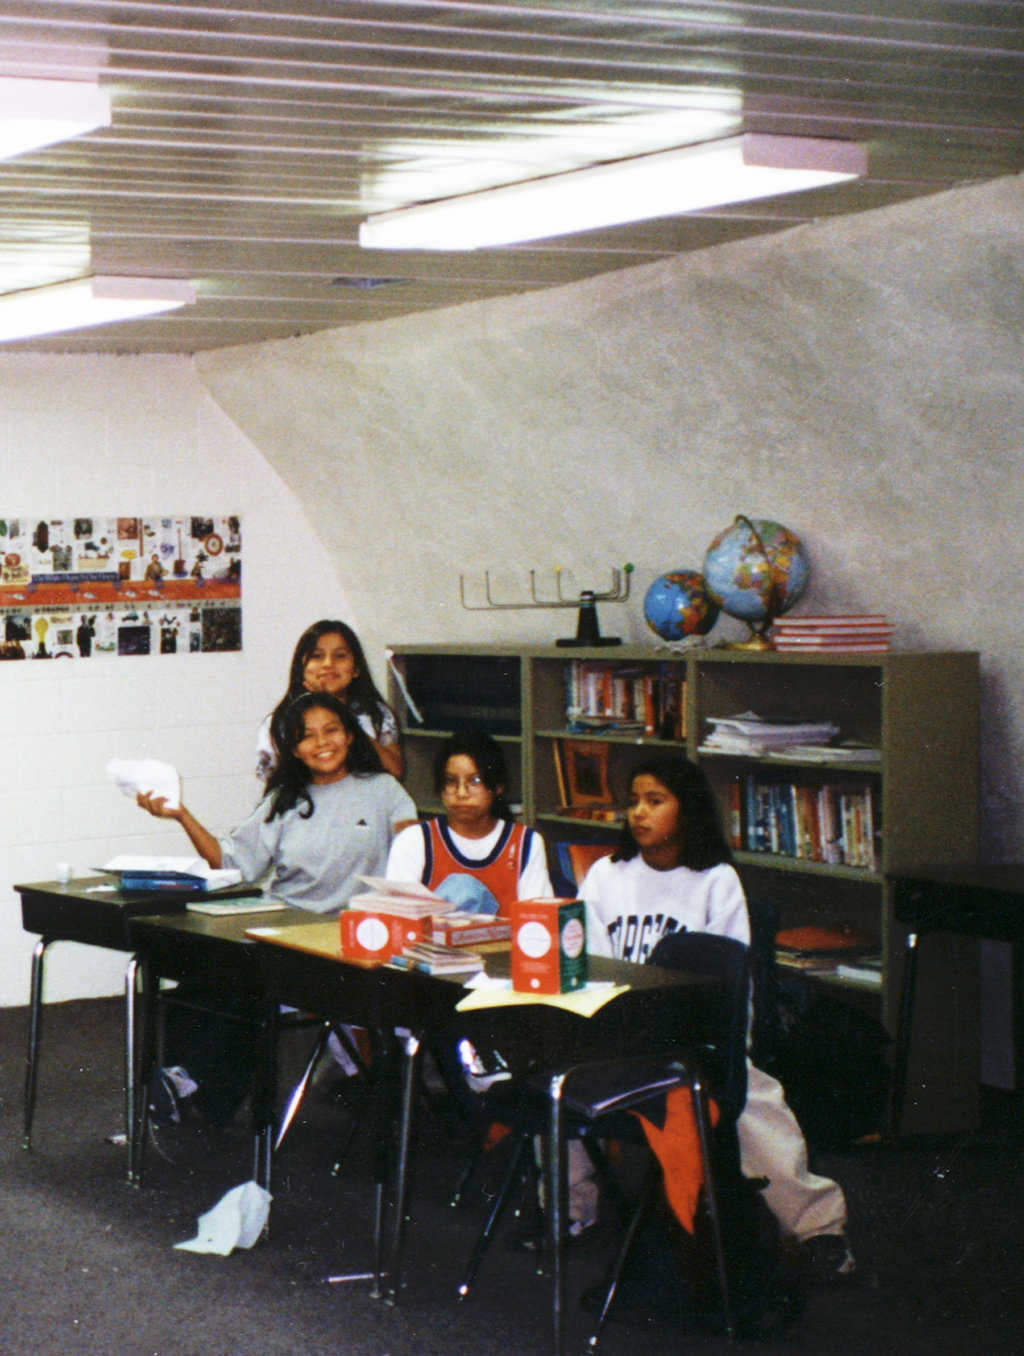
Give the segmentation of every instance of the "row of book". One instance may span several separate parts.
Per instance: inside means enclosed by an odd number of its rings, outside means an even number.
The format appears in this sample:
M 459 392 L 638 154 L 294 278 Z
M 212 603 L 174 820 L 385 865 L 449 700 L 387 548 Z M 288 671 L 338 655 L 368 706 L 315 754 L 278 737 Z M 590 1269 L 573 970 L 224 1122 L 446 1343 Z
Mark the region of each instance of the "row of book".
M 831 865 L 842 865 L 877 871 L 880 854 L 879 846 L 880 818 L 874 787 L 866 784 L 826 784 L 815 786 L 754 774 L 734 777 L 729 784 L 729 833 L 733 848 L 785 856 Z
M 575 660 L 566 666 L 566 719 L 571 729 L 631 732 L 669 740 L 683 740 L 686 736 L 685 668 L 678 664 L 662 664 L 632 667 L 595 661 Z
M 776 652 L 811 653 L 818 651 L 841 652 L 883 652 L 890 648 L 894 628 L 884 613 L 861 613 L 857 614 L 820 614 L 781 618 L 774 622 L 769 631 L 769 637 Z

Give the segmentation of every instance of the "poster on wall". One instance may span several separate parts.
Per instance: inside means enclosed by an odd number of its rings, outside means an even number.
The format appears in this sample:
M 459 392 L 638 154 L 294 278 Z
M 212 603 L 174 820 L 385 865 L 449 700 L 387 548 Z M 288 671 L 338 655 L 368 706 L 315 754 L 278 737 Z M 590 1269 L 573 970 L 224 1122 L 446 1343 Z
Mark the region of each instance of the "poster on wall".
M 144 655 L 238 651 L 242 646 L 241 605 L 242 542 L 239 516 L 175 516 L 39 518 L 0 518 L 0 659 L 84 659 Z

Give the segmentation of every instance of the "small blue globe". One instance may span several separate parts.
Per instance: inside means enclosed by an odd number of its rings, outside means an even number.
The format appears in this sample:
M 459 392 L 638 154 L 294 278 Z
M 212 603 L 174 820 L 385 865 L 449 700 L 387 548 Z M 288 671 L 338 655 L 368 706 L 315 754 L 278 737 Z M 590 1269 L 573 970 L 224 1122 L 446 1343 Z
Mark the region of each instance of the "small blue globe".
M 679 569 L 667 572 L 657 577 L 648 588 L 643 605 L 645 620 L 652 631 L 665 640 L 676 641 L 691 635 L 703 635 L 710 631 L 719 617 L 719 607 L 710 596 L 703 577 L 699 572 L 687 569 Z

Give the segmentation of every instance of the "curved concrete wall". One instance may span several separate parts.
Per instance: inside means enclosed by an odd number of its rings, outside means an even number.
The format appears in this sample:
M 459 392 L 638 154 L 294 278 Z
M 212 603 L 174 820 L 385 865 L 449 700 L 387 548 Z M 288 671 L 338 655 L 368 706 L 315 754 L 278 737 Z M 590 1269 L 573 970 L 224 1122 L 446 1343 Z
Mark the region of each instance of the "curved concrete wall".
M 340 571 L 359 626 L 377 653 L 386 641 L 472 640 L 545 642 L 574 630 L 571 611 L 463 611 L 458 600 L 460 572 L 475 600 L 489 567 L 495 599 L 524 598 L 531 567 L 547 590 L 556 565 L 566 569 L 566 588 L 605 587 L 610 565 L 636 562 L 634 597 L 600 609 L 602 630 L 644 642 L 641 597 L 652 577 L 667 566 L 700 566 L 706 543 L 738 512 L 778 518 L 802 534 L 814 562 L 809 608 L 888 611 L 904 648 L 979 648 L 984 668 L 983 747 L 985 850 L 992 857 L 1024 856 L 1024 666 L 1018 648 L 1021 489 L 1024 179 L 1012 178 L 537 293 L 252 348 L 202 354 L 196 365 L 210 391 L 301 500 Z

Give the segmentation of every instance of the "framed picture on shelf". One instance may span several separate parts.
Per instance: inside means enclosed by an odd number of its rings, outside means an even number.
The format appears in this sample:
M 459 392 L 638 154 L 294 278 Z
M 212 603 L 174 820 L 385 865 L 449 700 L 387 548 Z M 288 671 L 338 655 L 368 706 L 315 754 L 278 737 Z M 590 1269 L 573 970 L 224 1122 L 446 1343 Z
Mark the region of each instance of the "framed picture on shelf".
M 608 745 L 597 741 L 567 741 L 561 741 L 561 751 L 564 774 L 566 806 L 572 808 L 611 806 L 612 800 L 608 777 Z

